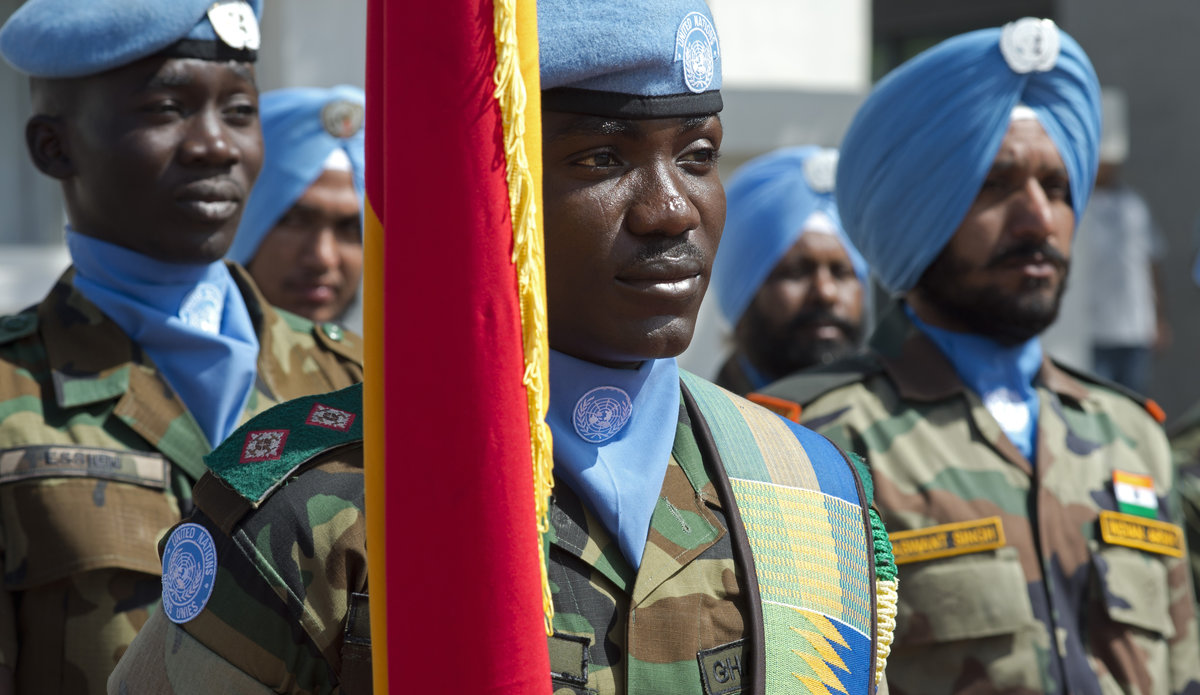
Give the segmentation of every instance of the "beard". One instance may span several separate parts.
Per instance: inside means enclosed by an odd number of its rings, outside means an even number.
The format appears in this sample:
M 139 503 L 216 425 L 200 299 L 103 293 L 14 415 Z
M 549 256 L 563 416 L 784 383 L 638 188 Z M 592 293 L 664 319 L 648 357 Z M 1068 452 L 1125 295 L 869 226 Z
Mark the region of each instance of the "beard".
M 762 315 L 751 308 L 745 315 L 739 332 L 744 351 L 752 364 L 773 380 L 781 378 L 806 368 L 832 362 L 854 352 L 858 347 L 862 332 L 861 322 L 855 323 L 840 317 L 827 310 L 810 310 L 799 313 L 782 327 L 771 327 Z M 842 338 L 801 338 L 803 329 L 816 322 L 821 322 L 834 325 L 841 329 Z
M 1062 253 L 1047 243 L 1023 242 L 996 253 L 983 268 L 992 268 L 1014 259 L 1041 255 L 1060 269 L 1060 279 L 1055 287 L 1053 278 L 1026 278 L 1017 293 L 995 286 L 970 286 L 962 281 L 977 269 L 944 249 L 922 275 L 917 285 L 926 299 L 949 318 L 967 327 L 969 332 L 988 337 L 1002 344 L 1013 345 L 1023 343 L 1040 334 L 1056 320 L 1063 293 L 1066 289 L 1069 261 Z

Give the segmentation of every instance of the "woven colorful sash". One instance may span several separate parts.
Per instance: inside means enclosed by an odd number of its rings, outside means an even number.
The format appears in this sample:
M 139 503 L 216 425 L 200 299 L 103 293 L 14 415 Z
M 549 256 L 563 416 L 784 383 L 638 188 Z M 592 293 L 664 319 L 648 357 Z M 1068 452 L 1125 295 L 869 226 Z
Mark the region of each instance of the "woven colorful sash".
M 846 457 L 824 437 L 785 420 L 681 369 L 680 374 L 708 426 L 725 469 L 746 532 L 759 585 L 765 638 L 766 693 L 791 692 L 866 694 L 875 693 L 875 553 L 867 499 Z

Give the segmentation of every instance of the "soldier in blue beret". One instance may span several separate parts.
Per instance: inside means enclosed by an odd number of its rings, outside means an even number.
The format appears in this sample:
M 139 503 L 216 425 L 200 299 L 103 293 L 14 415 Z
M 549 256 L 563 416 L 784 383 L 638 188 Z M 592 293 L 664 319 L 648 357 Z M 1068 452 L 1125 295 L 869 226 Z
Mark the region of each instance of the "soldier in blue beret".
M 206 471 L 202 457 L 249 416 L 282 400 L 353 384 L 361 378 L 360 347 L 347 337 L 335 340 L 301 318 L 285 316 L 268 305 L 243 270 L 224 261 L 263 158 L 254 65 L 259 37 L 257 0 L 29 0 L 0 28 L 0 54 L 31 81 L 33 112 L 25 130 L 29 153 L 39 170 L 60 182 L 68 219 L 67 242 L 74 264 L 39 305 L 0 320 L 0 548 L 6 570 L 0 593 L 0 693 L 102 694 L 109 673 L 160 599 L 157 539 L 191 509 L 191 486 Z
M 342 85 L 328 89 L 307 87 L 281 89 L 263 93 L 260 104 L 265 154 L 263 168 L 252 191 L 228 257 L 245 266 L 266 298 L 274 305 L 319 322 L 336 321 L 343 324 L 358 292 L 363 268 L 362 215 L 364 176 L 364 92 L 357 87 Z
M 690 342 L 724 224 L 725 198 L 717 163 L 722 136 L 721 48 L 711 15 L 702 0 L 542 0 L 538 6 L 550 379 L 549 425 L 553 433 L 555 482 L 545 543 L 554 614 L 546 682 L 560 695 L 836 692 L 871 695 L 879 672 L 875 580 L 892 581 L 889 544 L 870 527 L 870 489 L 847 457 L 827 440 L 680 369 L 674 359 Z M 109 680 L 113 694 L 185 692 L 193 682 L 227 682 L 248 693 L 369 693 L 371 666 L 364 504 L 361 387 L 278 406 L 244 426 L 207 459 L 211 470 L 196 488 L 196 515 L 172 532 L 163 549 L 164 575 L 182 580 L 164 588 L 164 610 L 152 618 Z M 203 564 L 205 582 L 185 582 Z M 446 674 L 446 691 L 455 692 L 454 674 Z

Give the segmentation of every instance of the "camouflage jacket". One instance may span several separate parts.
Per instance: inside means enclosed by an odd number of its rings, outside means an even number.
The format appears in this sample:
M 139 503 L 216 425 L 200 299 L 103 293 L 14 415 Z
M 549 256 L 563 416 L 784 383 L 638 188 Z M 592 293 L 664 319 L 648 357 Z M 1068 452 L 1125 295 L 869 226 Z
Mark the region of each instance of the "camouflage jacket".
M 886 675 L 893 694 L 991 693 L 1135 693 L 1139 695 L 1200 692 L 1200 655 L 1187 562 L 1178 556 L 1183 547 L 1168 447 L 1159 424 L 1129 396 L 1045 361 L 1037 380 L 1040 403 L 1036 465 L 1025 459 L 935 346 L 896 308 L 877 327 L 867 355 L 789 378 L 768 387 L 766 393 L 802 403 L 802 421 L 849 449 L 866 455 L 876 485 L 876 503 L 889 530 L 903 577 L 896 636 Z M 1114 472 L 1149 475 L 1153 519 L 1115 513 Z
M 1200 609 L 1200 403 L 1184 414 L 1172 428 L 1170 438 L 1176 470 L 1176 488 L 1179 492 L 1182 505 L 1197 605 Z
M 209 459 L 213 470 L 196 486 L 194 523 L 203 525 L 217 541 L 214 591 L 198 615 L 177 626 L 156 612 L 109 680 L 109 692 L 121 695 L 183 693 L 194 683 L 238 683 L 230 692 L 359 695 L 370 690 L 362 659 L 370 637 L 366 623 L 366 577 L 361 433 L 361 388 L 352 388 L 279 406 L 241 429 Z M 640 571 L 633 571 L 602 527 L 568 487 L 559 483 L 551 504 L 547 559 L 556 614 L 548 647 L 554 693 L 736 694 L 753 667 L 746 646 L 764 642 L 761 620 L 755 625 L 744 588 L 746 577 L 721 496 L 711 480 L 687 408 L 682 406 L 674 446 Z M 820 639 L 821 658 L 807 663 L 849 663 L 846 652 Z M 349 424 L 322 432 L 309 425 L 318 411 L 326 422 Z M 815 678 L 837 684 L 832 672 Z M 304 439 L 325 438 L 309 446 Z
M 718 385 L 736 394 L 743 396 L 756 390 L 757 386 L 742 364 L 739 358 L 739 353 L 735 352 L 727 358 L 722 365 L 713 381 Z
M 3 591 L 0 595 L 0 663 L 15 671 L 19 693 L 101 693 L 112 669 L 158 599 L 160 566 L 155 541 L 191 508 L 191 485 L 206 471 L 201 457 L 211 448 L 197 424 L 148 359 L 117 326 L 73 288 L 69 269 L 42 303 L 19 314 L 0 318 L 0 542 L 4 565 Z M 241 268 L 232 267 L 261 342 L 257 379 L 244 418 L 280 401 L 347 385 L 361 380 L 361 345 L 355 336 L 314 326 L 310 321 L 270 308 Z

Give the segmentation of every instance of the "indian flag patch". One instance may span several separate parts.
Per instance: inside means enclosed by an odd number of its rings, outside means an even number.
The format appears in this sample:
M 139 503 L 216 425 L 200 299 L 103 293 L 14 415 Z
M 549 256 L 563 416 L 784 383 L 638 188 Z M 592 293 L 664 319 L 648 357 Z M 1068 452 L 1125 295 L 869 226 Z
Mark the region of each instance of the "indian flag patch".
M 1117 470 L 1113 472 L 1113 485 L 1114 493 L 1120 512 L 1152 519 L 1157 517 L 1158 502 L 1155 492 L 1152 478 L 1148 476 L 1133 474 Z

